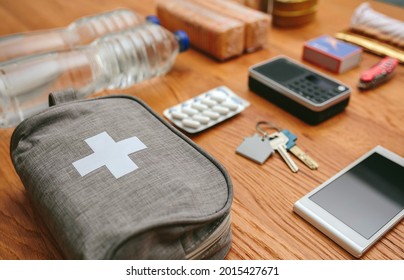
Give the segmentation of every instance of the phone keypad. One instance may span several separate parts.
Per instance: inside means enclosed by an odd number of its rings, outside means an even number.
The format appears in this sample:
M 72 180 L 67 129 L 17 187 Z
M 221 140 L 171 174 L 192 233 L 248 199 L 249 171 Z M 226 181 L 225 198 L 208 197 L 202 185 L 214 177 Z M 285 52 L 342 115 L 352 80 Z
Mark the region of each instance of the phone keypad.
M 336 96 L 342 92 L 344 92 L 347 88 L 343 86 L 339 86 L 332 89 L 326 89 L 319 86 L 310 81 L 306 78 L 302 77 L 304 78 L 295 79 L 287 83 L 286 82 L 286 87 L 303 97 L 313 102 L 314 103 L 319 104 L 323 103 Z

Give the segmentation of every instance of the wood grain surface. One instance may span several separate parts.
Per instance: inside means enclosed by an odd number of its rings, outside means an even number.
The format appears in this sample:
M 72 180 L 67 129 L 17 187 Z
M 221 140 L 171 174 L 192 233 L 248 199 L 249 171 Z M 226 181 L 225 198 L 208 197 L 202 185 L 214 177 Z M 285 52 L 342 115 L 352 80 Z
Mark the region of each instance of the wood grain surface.
M 348 27 L 354 9 L 363 1 L 355 0 L 320 0 L 315 20 L 306 26 L 292 29 L 269 28 L 267 48 L 223 62 L 219 62 L 193 49 L 179 55 L 173 68 L 166 76 L 150 80 L 120 91 L 141 98 L 161 115 L 163 110 L 217 86 L 226 85 L 242 97 L 251 102 L 251 106 L 237 116 L 201 133 L 189 137 L 223 164 L 230 174 L 234 185 L 234 202 L 232 206 L 233 245 L 226 259 L 352 259 L 353 257 L 293 212 L 292 207 L 293 203 L 363 154 L 378 144 L 404 157 L 404 67 L 400 64 L 394 78 L 385 85 L 365 93 L 359 92 L 356 87 L 360 73 L 380 60 L 377 56 L 364 52 L 360 66 L 343 74 L 325 73 L 351 86 L 353 90 L 349 106 L 344 112 L 316 126 L 308 125 L 250 91 L 247 86 L 248 68 L 254 64 L 281 54 L 301 61 L 303 42 L 324 34 L 331 35 Z M 63 259 L 62 252 L 42 221 L 26 194 L 24 187 L 15 172 L 9 156 L 9 146 L 12 129 L 0 129 L 0 259 Z M 80 17 L 122 7 L 130 8 L 143 15 L 155 14 L 155 1 L 121 0 L 117 1 L 97 0 L 90 1 L 40 0 L 0 0 L 0 35 L 42 29 L 62 27 Z M 259 121 L 270 121 L 299 135 L 297 144 L 320 164 L 318 171 L 311 171 L 296 159 L 300 172 L 293 174 L 278 155 L 274 155 L 263 165 L 258 165 L 234 153 L 235 149 L 245 138 L 255 133 L 255 124 Z M 404 259 L 404 225 L 402 221 L 365 254 L 361 259 Z M 369 1 L 375 10 L 404 21 L 404 9 L 374 1 Z M 115 91 L 106 91 L 95 95 L 104 95 Z M 318 70 L 324 71 L 312 65 L 308 65 Z

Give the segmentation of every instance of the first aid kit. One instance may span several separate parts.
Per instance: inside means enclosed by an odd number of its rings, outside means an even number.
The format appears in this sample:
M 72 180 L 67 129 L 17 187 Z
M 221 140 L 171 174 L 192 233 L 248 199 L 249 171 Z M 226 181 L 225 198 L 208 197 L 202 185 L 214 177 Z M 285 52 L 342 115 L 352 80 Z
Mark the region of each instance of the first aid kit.
M 70 89 L 50 95 L 50 108 L 25 120 L 15 129 L 11 141 L 11 156 L 16 170 L 26 189 L 27 193 L 67 259 L 224 259 L 231 245 L 231 227 L 230 208 L 233 196 L 231 179 L 223 166 L 189 139 L 154 112 L 143 102 L 130 96 L 114 95 L 95 99 L 75 100 L 75 91 Z

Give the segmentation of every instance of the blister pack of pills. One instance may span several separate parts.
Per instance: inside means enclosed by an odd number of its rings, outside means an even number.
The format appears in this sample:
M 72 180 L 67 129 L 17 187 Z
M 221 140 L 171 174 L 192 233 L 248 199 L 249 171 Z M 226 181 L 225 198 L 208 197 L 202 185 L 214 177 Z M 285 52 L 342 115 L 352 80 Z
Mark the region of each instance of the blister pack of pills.
M 190 133 L 197 133 L 225 120 L 239 113 L 251 104 L 237 95 L 231 90 L 225 86 L 221 86 L 210 90 L 186 101 L 170 108 L 166 109 L 163 113 L 166 118 L 167 118 L 178 127 Z

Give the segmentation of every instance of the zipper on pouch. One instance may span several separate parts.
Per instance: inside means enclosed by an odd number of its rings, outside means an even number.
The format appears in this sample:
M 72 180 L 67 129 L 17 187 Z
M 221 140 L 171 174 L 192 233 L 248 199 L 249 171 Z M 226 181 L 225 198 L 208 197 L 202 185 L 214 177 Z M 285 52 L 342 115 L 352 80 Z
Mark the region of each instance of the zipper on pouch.
M 231 226 L 231 216 L 229 213 L 223 220 L 221 223 L 209 237 L 205 240 L 194 250 L 186 255 L 186 259 L 191 260 L 200 259 L 201 256 L 207 251 L 211 248 L 222 238 L 227 234 Z

